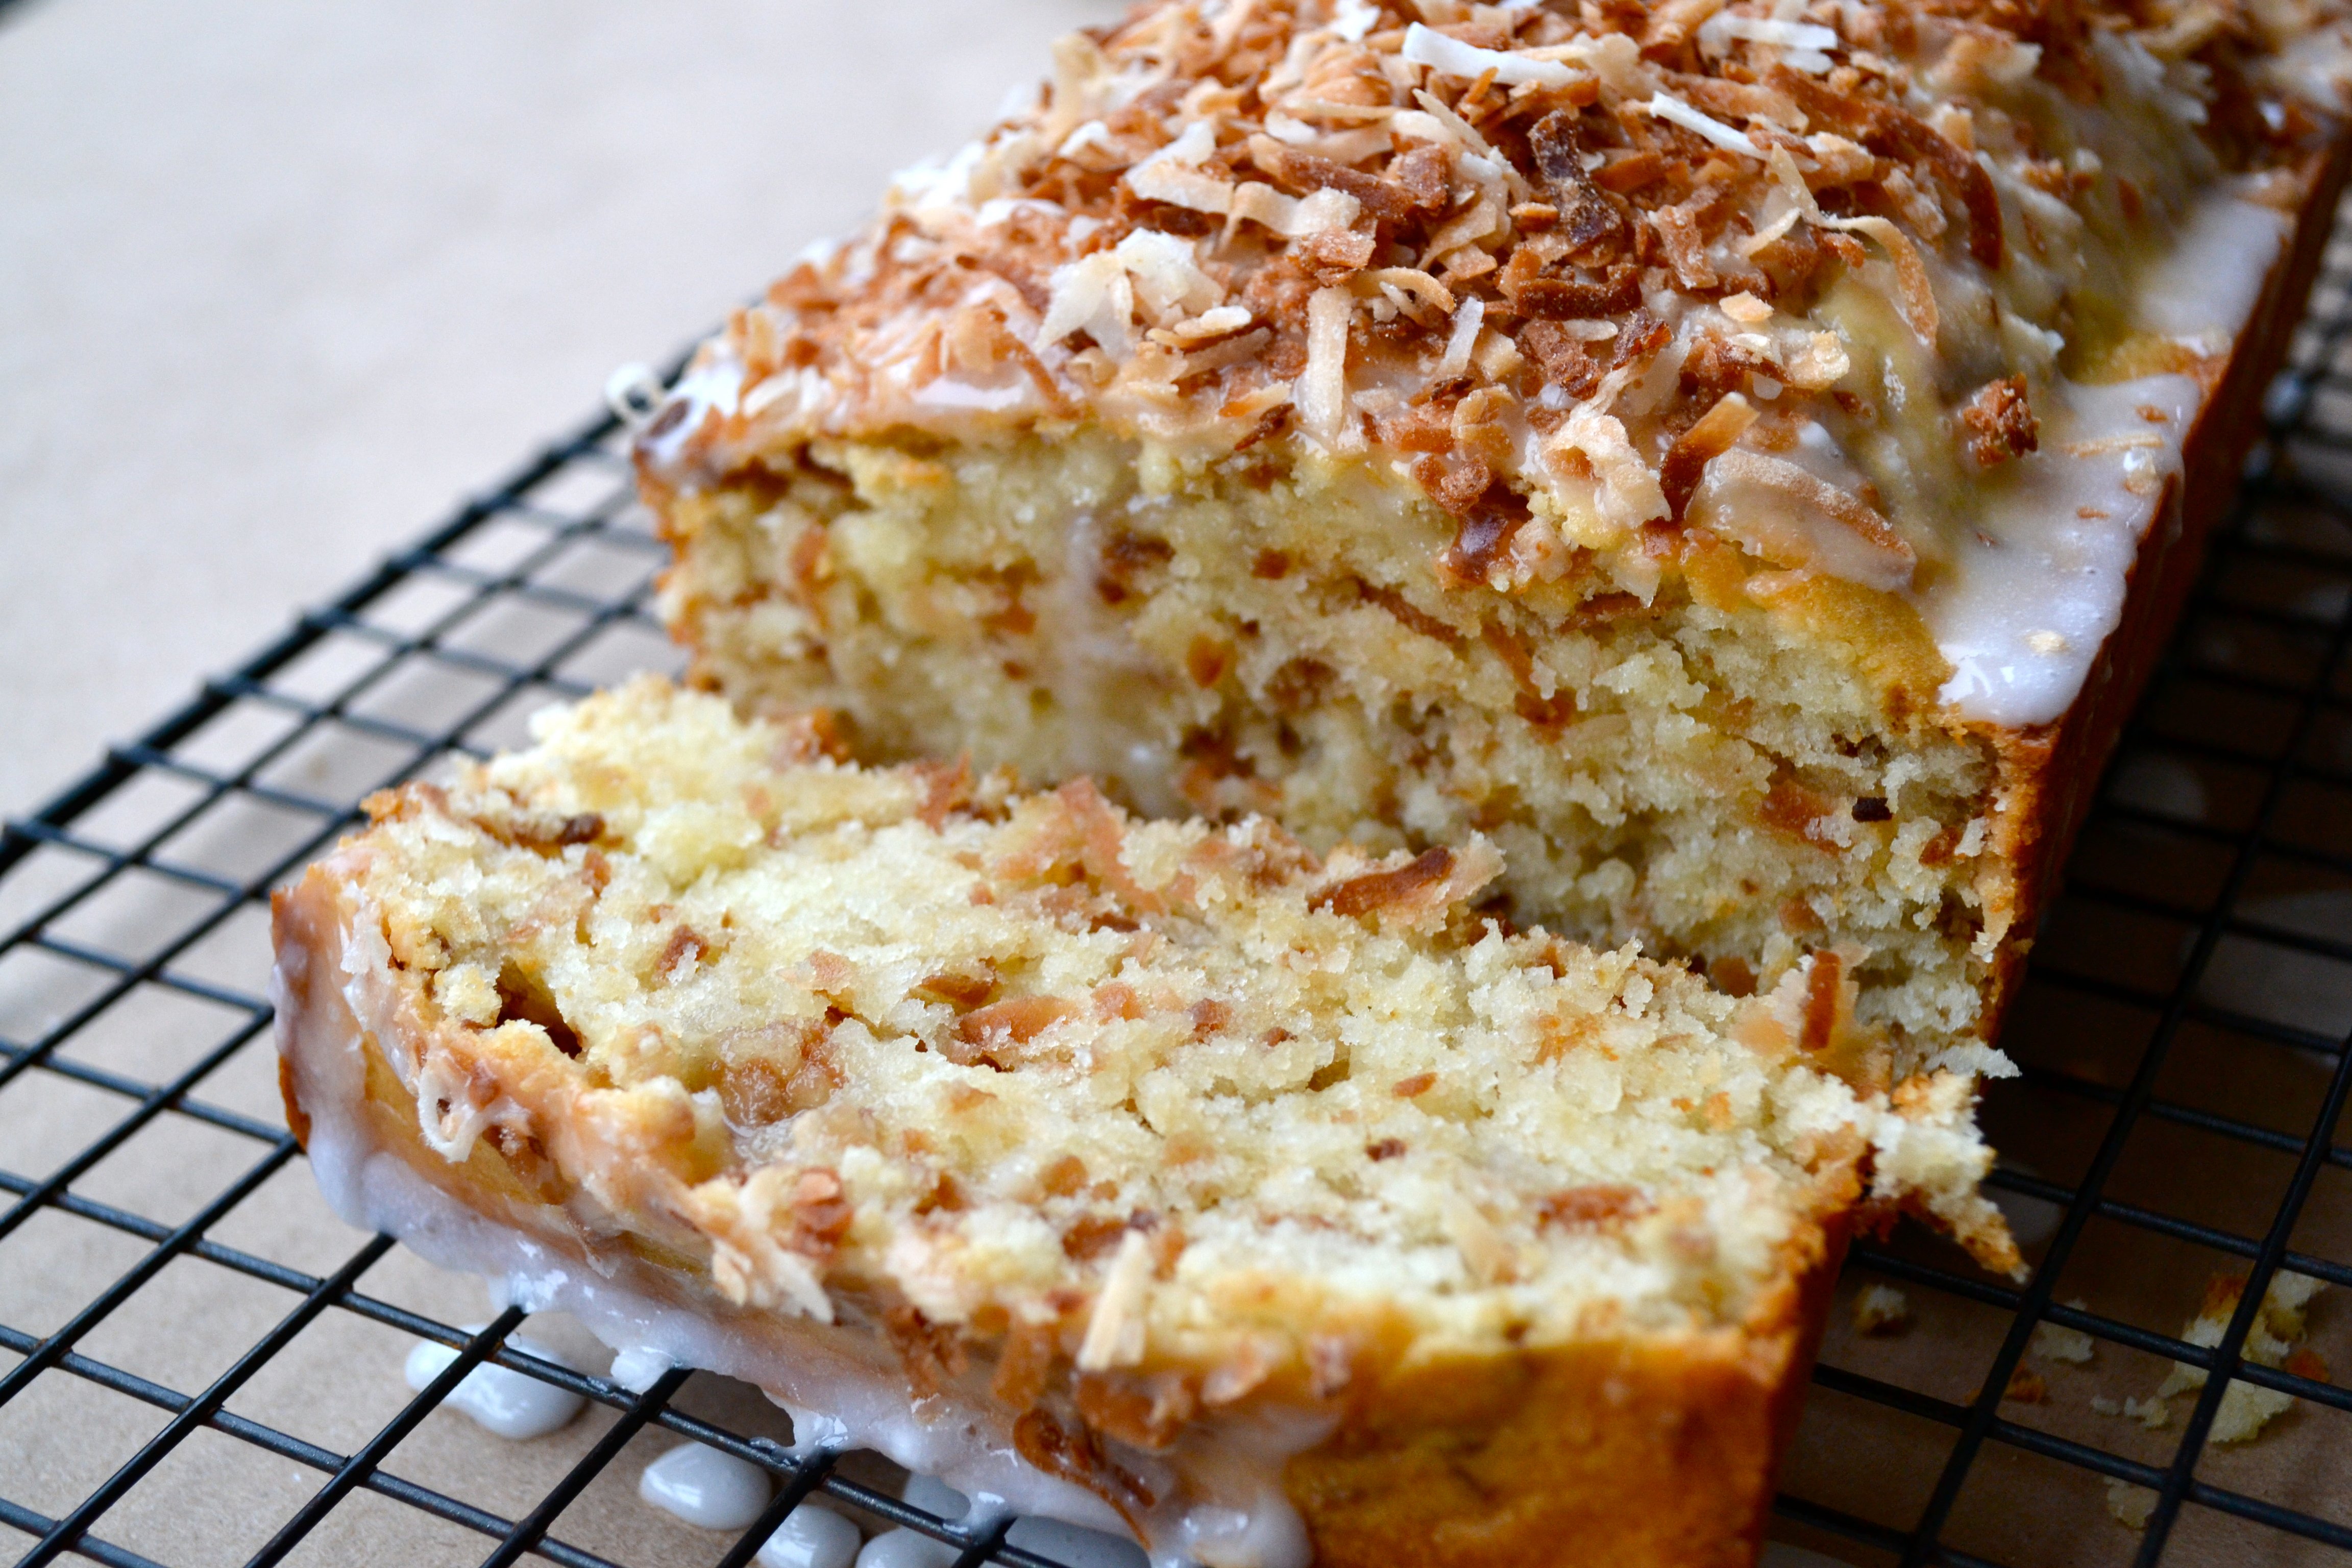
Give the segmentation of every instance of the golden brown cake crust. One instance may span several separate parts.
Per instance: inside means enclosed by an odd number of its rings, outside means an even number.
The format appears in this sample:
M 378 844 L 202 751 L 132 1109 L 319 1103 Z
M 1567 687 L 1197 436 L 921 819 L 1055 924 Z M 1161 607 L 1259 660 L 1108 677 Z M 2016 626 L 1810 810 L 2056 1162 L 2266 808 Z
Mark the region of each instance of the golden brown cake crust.
M 1747 1568 L 1759 1546 L 1779 1467 L 1803 1401 L 1847 1236 L 1842 1221 L 1822 1232 L 1817 1251 L 1764 1321 L 1672 1354 L 1636 1345 L 1594 1346 L 1465 1366 L 1432 1366 L 1382 1388 L 1378 1410 L 1288 1465 L 1289 1490 L 1315 1534 L 1319 1565 L 1353 1568 L 1410 1561 L 1459 1568 L 1537 1568 L 1586 1563 L 1626 1568 Z M 1633 1500 L 1671 1500 L 1671 1506 L 1647 1507 Z

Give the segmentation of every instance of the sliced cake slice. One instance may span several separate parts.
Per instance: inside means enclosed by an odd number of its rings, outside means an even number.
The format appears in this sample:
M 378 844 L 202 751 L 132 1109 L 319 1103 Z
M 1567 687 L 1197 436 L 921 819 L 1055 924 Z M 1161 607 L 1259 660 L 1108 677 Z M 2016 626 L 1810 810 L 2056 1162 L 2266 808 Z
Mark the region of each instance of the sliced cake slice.
M 1821 951 L 1757 996 L 1729 997 L 1687 969 L 1509 927 L 1480 910 L 1504 863 L 1478 837 L 1421 853 L 1314 855 L 1270 822 L 1134 821 L 1082 779 L 1038 795 L 945 764 L 865 768 L 834 760 L 821 724 L 740 721 L 722 700 L 644 679 L 539 719 L 535 749 L 373 799 L 373 821 L 275 902 L 288 1112 L 337 1212 L 449 1266 L 504 1277 L 518 1301 L 571 1310 L 611 1342 L 751 1380 L 792 1411 L 800 1441 L 857 1444 L 1013 1506 L 1137 1533 L 1162 1563 L 1734 1563 L 1751 1557 L 1847 1236 L 1864 1219 L 1909 1207 L 2011 1264 L 1961 1076 L 1896 1077 L 1885 1038 L 1855 1020 L 1848 961 Z

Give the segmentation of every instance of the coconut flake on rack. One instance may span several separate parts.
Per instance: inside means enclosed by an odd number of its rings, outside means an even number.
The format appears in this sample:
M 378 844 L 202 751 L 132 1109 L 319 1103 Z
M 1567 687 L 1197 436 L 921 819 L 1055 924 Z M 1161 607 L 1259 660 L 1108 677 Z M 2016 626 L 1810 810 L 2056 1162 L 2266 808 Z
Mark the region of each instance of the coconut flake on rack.
M 1559 61 L 1534 58 L 1525 54 L 1487 49 L 1467 44 L 1416 22 L 1409 25 L 1401 52 L 1402 58 L 1463 79 L 1475 80 L 1492 70 L 1495 81 L 1505 86 L 1531 85 L 1565 88 L 1577 79 L 1577 72 Z

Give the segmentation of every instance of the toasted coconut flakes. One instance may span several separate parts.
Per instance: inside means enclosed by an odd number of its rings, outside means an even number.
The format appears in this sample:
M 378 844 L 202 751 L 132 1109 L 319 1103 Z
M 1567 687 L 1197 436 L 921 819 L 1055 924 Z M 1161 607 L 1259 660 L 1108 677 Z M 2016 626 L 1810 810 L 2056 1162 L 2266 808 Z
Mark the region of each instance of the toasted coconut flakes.
M 1130 1229 L 1124 1234 L 1097 1298 L 1075 1361 L 1079 1371 L 1098 1372 L 1141 1362 L 1146 1346 L 1147 1324 L 1144 1309 L 1153 1268 L 1150 1243 L 1141 1231 Z
M 1756 410 L 1740 393 L 1734 392 L 1725 395 L 1672 447 L 1660 468 L 1659 483 L 1674 516 L 1680 519 L 1706 464 L 1730 448 L 1759 417 Z
M 1892 221 L 1881 216 L 1834 218 L 1825 216 L 1818 220 L 1831 228 L 1865 234 L 1879 243 L 1894 264 L 1900 291 L 1898 304 L 1906 323 L 1925 344 L 1934 345 L 1939 331 L 1939 312 L 1924 261 L 1909 237 Z
M 2166 445 L 2164 438 L 2152 433 L 2131 433 L 2063 444 L 2061 449 L 2070 457 L 2085 458 L 2105 455 L 2120 451 L 2158 448 Z
M 1988 381 L 1958 412 L 1962 425 L 1971 432 L 1970 450 L 1979 466 L 1989 468 L 2038 449 L 2039 425 L 2031 405 L 2024 378 L 2014 375 Z
M 1220 406 L 1220 416 L 1246 422 L 1258 420 L 1278 409 L 1295 402 L 1295 387 L 1289 382 L 1272 382 Z M 1208 355 L 1193 355 L 1196 361 Z
M 1766 154 L 1746 133 L 1700 111 L 1682 100 L 1662 91 L 1655 93 L 1641 107 L 1651 115 L 1688 129 L 1718 147 L 1761 160 Z
M 1601 409 L 1622 384 L 1622 370 L 1609 376 L 1593 400 L 1573 408 L 1550 444 L 1582 455 L 1600 482 L 1599 509 L 1603 522 L 1626 530 L 1669 515 L 1670 510 L 1657 477 L 1632 446 L 1622 423 Z
M 1404 59 L 1465 80 L 1475 80 L 1490 70 L 1496 82 L 1507 86 L 1530 85 L 1564 88 L 1577 79 L 1577 73 L 1560 62 L 1533 58 L 1528 55 L 1477 47 L 1416 23 L 1409 25 L 1400 55 Z
M 1656 53 L 1670 50 L 1684 43 L 1710 18 L 1722 9 L 1724 0 L 1665 0 L 1652 10 L 1642 34 L 1642 45 Z
M 1207 119 L 1195 119 L 1186 125 L 1179 135 L 1139 163 L 1138 168 L 1168 164 L 1196 166 L 1216 151 L 1216 136 L 1214 125 Z
M 1769 321 L 1773 313 L 1772 307 L 1751 293 L 1743 290 L 1719 300 L 1719 308 L 1735 321 L 1751 326 Z
M 1245 443 L 1275 435 L 1286 400 L 1302 405 L 1298 426 L 1355 446 L 1360 413 L 1386 421 L 1412 393 L 1349 353 L 1412 362 L 1459 392 L 1499 385 L 1531 404 L 1552 471 L 1526 473 L 1522 441 L 1479 460 L 1520 493 L 1549 480 L 1574 543 L 1604 543 L 1595 513 L 1621 522 L 1679 489 L 1651 470 L 1690 418 L 1675 392 L 1692 337 L 1656 338 L 1662 321 L 1703 328 L 1702 401 L 1736 385 L 1804 416 L 1831 390 L 1865 424 L 1889 397 L 1815 310 L 1827 259 L 1866 272 L 1923 340 L 1938 332 L 1936 266 L 1961 240 L 2002 299 L 2002 203 L 2049 238 L 2114 189 L 2115 173 L 2077 153 L 2050 180 L 1989 107 L 2038 68 L 2034 8 L 1968 6 L 1916 37 L 1871 7 L 1673 0 L 1516 15 L 1441 0 L 1383 8 L 1357 0 L 1190 5 L 1163 0 L 1107 35 L 1057 44 L 1051 86 L 1007 106 L 1005 121 L 935 168 L 902 179 L 881 223 L 845 247 L 810 256 L 730 327 L 744 384 L 742 420 L 726 398 L 699 397 L 641 445 L 657 463 L 720 447 L 725 462 L 796 435 L 909 416 L 921 426 L 1010 425 L 1042 413 L 1217 424 Z M 2192 88 L 2200 48 L 2245 49 L 2258 91 L 2271 90 L 2277 47 L 2200 0 L 2146 16 L 2114 0 L 2090 0 L 2091 43 L 2052 33 L 2046 63 L 2104 77 L 2112 103 L 2053 109 L 2085 133 Z M 1973 381 L 2048 373 L 2025 321 L 1988 345 L 1972 315 L 1964 345 Z M 1350 351 L 1339 300 L 1310 315 L 1307 295 L 1342 278 L 1379 330 L 1379 350 Z M 1747 498 L 1841 559 L 1851 530 L 1759 493 Z M 2217 148 L 2222 163 L 2294 185 L 2279 145 Z M 2150 449 L 2124 451 L 2126 485 L 2158 490 L 2170 473 Z M 1634 365 L 1575 420 L 1579 447 L 1558 437 L 1618 358 Z M 1929 412 L 1964 445 L 1972 426 L 1941 386 Z M 2128 239 L 2160 240 L 2126 194 Z M 2214 64 L 2215 105 L 2236 102 L 2230 65 Z M 1615 333 L 1625 352 L 1575 352 Z M 1713 504 L 1711 463 L 1692 508 Z
M 1333 8 L 1328 28 L 1338 37 L 1350 43 L 1360 42 L 1381 20 L 1380 8 L 1367 0 L 1339 0 L 1339 4 Z
M 1138 229 L 1127 235 L 1112 251 L 1133 281 L 1135 300 L 1155 319 L 1164 320 L 1177 314 L 1196 314 L 1222 301 L 1223 290 L 1198 268 L 1192 242 L 1156 230 Z
M 1307 428 L 1328 443 L 1337 439 L 1347 412 L 1345 363 L 1352 296 L 1346 289 L 1333 288 L 1318 290 L 1308 300 L 1307 359 L 1296 395 Z
M 1441 382 L 1458 378 L 1467 373 L 1471 354 L 1482 326 L 1485 310 L 1485 301 L 1474 297 L 1463 300 L 1454 311 L 1452 330 L 1445 348 L 1433 373 L 1433 379 Z
M 1814 76 L 1827 73 L 1835 64 L 1825 51 L 1843 47 L 1838 33 L 1826 26 L 1776 18 L 1761 18 L 1723 14 L 1714 16 L 1698 30 L 1702 49 L 1714 56 L 1727 54 L 1729 41 L 1738 40 L 1773 46 L 1782 50 L 1781 60 L 1790 68 Z
M 1459 140 L 1445 123 L 1428 112 L 1417 110 L 1398 110 L 1391 117 L 1390 129 L 1393 134 L 1411 140 L 1429 142 L 1444 146 L 1459 146 Z
M 1808 219 L 1818 222 L 1822 220 L 1822 213 L 1792 154 L 1785 146 L 1775 146 L 1765 160 L 1781 195 L 1791 204 L 1796 213 Z
M 1733 38 L 1790 48 L 1825 51 L 1841 47 L 1839 34 L 1831 27 L 1811 24 L 1719 13 L 1700 27 L 1700 39 L 1704 47 L 1713 38 Z
M 1806 334 L 1804 345 L 1795 353 L 1781 355 L 1782 367 L 1790 383 L 1810 391 L 1824 390 L 1844 376 L 1851 368 L 1851 358 L 1835 332 L 1819 331 Z
M 1292 239 L 1349 227 L 1360 212 L 1360 203 L 1351 195 L 1331 188 L 1321 188 L 1302 198 L 1293 198 L 1261 182 L 1246 182 L 1234 193 L 1228 216 L 1231 222 L 1252 221 Z
M 1123 362 L 1134 354 L 1134 340 L 1130 328 L 1134 295 L 1126 268 L 1114 252 L 1100 252 L 1054 271 L 1048 310 L 1037 334 L 1040 344 L 1055 342 L 1076 331 L 1085 330 L 1113 360 Z
M 1740 241 L 1737 247 L 1743 256 L 1753 257 L 1788 234 L 1806 214 L 1799 208 L 1791 205 L 1754 234 Z
M 1714 289 L 1720 280 L 1709 258 L 1700 219 L 1690 209 L 1701 202 L 1696 196 L 1691 204 L 1657 208 L 1646 215 L 1661 243 L 1677 282 L 1685 289 L 1695 292 Z
M 1503 157 L 1473 125 L 1448 105 L 1423 88 L 1412 95 L 1430 119 L 1444 133 L 1432 139 L 1446 141 L 1457 147 L 1478 172 L 1504 181 L 1514 200 L 1524 199 L 1531 190 L 1508 160 Z
M 1442 1198 L 1442 1215 L 1450 1237 L 1475 1279 L 1484 1285 L 1504 1282 L 1513 1278 L 1517 1268 L 1515 1251 L 1483 1212 L 1467 1198 L 1455 1192 L 1447 1192 Z
M 1171 163 L 1147 163 L 1129 169 L 1125 181 L 1139 197 L 1192 210 L 1222 216 L 1230 211 L 1235 188 L 1232 182 L 1220 180 L 1198 169 Z
M 1420 268 L 1395 267 L 1371 270 L 1361 275 L 1369 281 L 1379 285 L 1396 288 L 1415 296 L 1436 310 L 1449 314 L 1455 309 L 1455 297 L 1436 279 Z
M 1223 336 L 1247 327 L 1253 320 L 1250 310 L 1241 306 L 1220 305 L 1195 316 L 1177 322 L 1170 330 L 1171 335 L 1181 342 L 1199 342 Z
M 1779 492 L 1809 511 L 1843 527 L 1865 545 L 1876 563 L 1868 570 L 1851 569 L 1842 574 L 1890 591 L 1908 585 L 1916 564 L 1916 552 L 1882 515 L 1856 497 L 1787 460 L 1737 447 L 1717 456 L 1710 467 L 1728 482 L 1749 484 Z M 1818 558 L 1790 563 L 1820 566 Z
M 1494 203 L 1482 195 L 1473 205 L 1449 222 L 1431 237 L 1425 253 L 1433 258 L 1447 258 L 1452 253 L 1501 229 L 1501 217 Z
M 1056 156 L 1076 162 L 1081 153 L 1093 147 L 1114 152 L 1112 141 L 1107 127 L 1101 120 L 1088 120 L 1070 132 L 1056 150 Z
M 1314 128 L 1278 110 L 1268 111 L 1265 121 L 1265 132 L 1276 140 L 1292 146 L 1308 146 L 1318 141 L 1323 134 Z

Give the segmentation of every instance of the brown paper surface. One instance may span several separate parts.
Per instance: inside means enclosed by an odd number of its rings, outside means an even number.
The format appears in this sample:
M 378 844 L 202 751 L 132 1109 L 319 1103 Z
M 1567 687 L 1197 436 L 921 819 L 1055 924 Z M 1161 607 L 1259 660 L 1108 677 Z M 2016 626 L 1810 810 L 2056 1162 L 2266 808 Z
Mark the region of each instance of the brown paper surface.
M 541 258 L 502 228 L 476 272 L 439 273 L 408 321 L 338 311 L 354 274 L 247 288 L 235 244 L 183 249 L 174 265 L 219 270 L 221 309 L 181 310 L 173 355 L 134 354 L 95 302 L 143 284 L 127 248 L 100 248 L 105 289 L 1 334 L 10 363 L 39 367 L 68 412 L 37 420 L 58 457 L 36 472 L 0 448 L 14 518 L 107 520 L 103 550 L 0 577 L 0 624 L 39 626 L 39 640 L 0 640 L 0 696 L 12 734 L 36 732 L 37 766 L 6 775 L 20 793 L 86 755 L 90 737 L 60 717 L 93 705 L 118 729 L 279 618 L 295 593 L 317 594 L 590 400 L 608 360 L 656 353 L 870 195 L 878 169 L 952 140 L 1041 56 L 1039 39 L 1095 8 L 1051 2 L 992 8 L 904 0 L 888 8 L 779 7 L 814 59 L 931 60 L 895 94 L 869 72 L 795 68 L 750 20 L 753 47 L 679 52 L 670 9 L 565 8 L 560 36 L 509 7 L 475 34 L 463 90 L 508 92 L 508 107 L 452 117 L 448 136 L 530 135 L 569 90 L 583 37 L 611 68 L 600 90 L 643 93 L 608 159 L 570 167 L 598 197 L 593 233 L 547 224 L 524 238 L 564 254 L 668 221 L 652 193 L 677 178 L 729 211 L 754 188 L 773 204 L 691 283 L 666 282 L 585 364 L 563 340 L 561 323 L 599 319 L 598 266 Z M 0 26 L 0 79 L 52 83 L 40 100 L 96 178 L 145 125 L 204 66 L 134 5 L 52 0 Z M 322 1483 L 320 1471 L 214 1431 L 197 1432 L 97 1525 L 105 1540 L 176 1564 L 242 1563 Z M 85 1336 L 79 1352 L 183 1393 L 203 1389 L 299 1304 L 296 1294 L 194 1258 L 179 1258 Z M 304 1328 L 226 1409 L 342 1455 L 403 1406 L 408 1335 L 332 1309 Z M 1993 1442 L 1973 1469 L 1945 1539 L 1958 1548 L 2018 1565 L 2126 1563 L 2139 1546 L 2091 1473 Z M 164 1412 L 55 1370 L 0 1411 L 0 1496 L 53 1517 L 72 1508 L 166 1423 Z M 1791 1492 L 1901 1531 L 1937 1484 L 1952 1430 L 1849 1394 L 1815 1390 L 1787 1470 Z M 385 424 L 391 405 L 432 405 L 467 373 L 447 357 L 391 354 L 368 395 L 338 411 L 316 378 L 250 385 L 223 408 L 217 374 L 310 309 L 323 353 L 363 353 L 340 332 L 500 343 L 497 405 L 544 409 L 484 432 L 467 392 L 454 426 Z M 2246 1237 L 2263 1233 L 2294 1171 L 2294 1156 L 2172 1121 L 2141 1120 L 2108 1186 L 2114 1199 Z M 1851 1298 L 1877 1275 L 1857 1264 L 1841 1286 L 1823 1362 L 1945 1401 L 1970 1400 L 2011 1320 L 2005 1311 L 1908 1283 L 1909 1326 L 1881 1337 L 1853 1331 Z M 613 1412 L 595 1406 L 555 1436 L 511 1444 L 438 1411 L 386 1458 L 385 1471 L 510 1520 L 530 1510 L 610 1426 Z M 2153 1332 L 2179 1333 L 2213 1275 L 2243 1264 L 2200 1244 L 2104 1217 L 2087 1228 L 2054 1294 Z M 177 1226 L 252 1168 L 262 1145 L 170 1113 L 150 1121 L 70 1184 L 76 1196 Z M 2157 1082 L 2163 1099 L 2301 1138 L 2320 1106 L 2326 1059 L 2191 1022 Z M 51 1207 L 0 1241 L 0 1323 L 36 1336 L 55 1331 L 146 1255 L 145 1241 Z M 2085 1365 L 2027 1357 L 2047 1399 L 2005 1403 L 2007 1419 L 2157 1465 L 2168 1459 L 2189 1399 L 2155 1430 L 2090 1405 L 2154 1394 L 2164 1362 L 2102 1342 Z M 2340 1414 L 2301 1405 L 2252 1444 L 2209 1453 L 2203 1480 L 2352 1526 L 2352 1458 Z M 2128 1084 L 2153 1021 L 2148 1010 L 2042 986 L 2021 1003 L 2009 1044 L 2020 1059 L 2113 1092 Z M 646 1507 L 634 1491 L 645 1461 L 679 1439 L 641 1432 L 554 1525 L 556 1537 L 631 1563 L 713 1563 L 730 1543 Z M 70 1062 L 152 1083 L 188 1068 L 242 1020 L 235 1011 L 143 986 L 64 1047 Z M 2232 937 L 2205 984 L 2207 998 L 2339 1037 L 2352 1025 L 2352 964 Z M 39 1178 L 120 1123 L 133 1100 L 36 1071 L 0 1088 L 0 1169 Z M 364 1490 L 338 1506 L 292 1561 L 387 1568 L 480 1560 L 485 1537 Z M 362 1240 L 331 1219 L 295 1159 L 208 1230 L 209 1239 L 314 1275 L 339 1268 Z M 2061 1184 L 2078 1178 L 2112 1115 L 2096 1095 L 2011 1082 L 1990 1090 L 1986 1120 L 2007 1154 Z M 2074 902 L 2054 919 L 2043 952 L 2096 973 L 2161 984 L 2187 949 L 2186 921 Z M 2213 896 L 2228 849 L 2149 830 L 2094 832 L 2077 868 L 2192 908 Z M 79 909 L 60 934 L 136 955 L 194 919 L 203 900 L 152 879 L 121 886 Z M 42 954 L 0 960 L 0 1039 L 33 1040 L 96 995 L 104 977 Z M 2226 828 L 2242 825 L 2263 780 L 2252 769 L 2169 755 L 2141 763 L 2147 798 Z M 281 162 L 177 162 L 159 210 L 194 233 L 236 181 L 324 181 L 332 161 L 291 139 Z M 2167 1561 L 2200 1564 L 2319 1562 L 2327 1552 L 2191 1505 Z M 362 1292 L 453 1322 L 488 1318 L 485 1291 L 394 1248 L 362 1276 Z M 364 58 L 380 37 L 289 33 L 278 12 L 207 7 L 208 49 L 283 50 L 290 79 L 326 44 Z M 2345 879 L 2263 865 L 2249 892 L 2311 935 L 2352 936 Z M 174 973 L 255 994 L 266 972 L 265 917 L 248 908 L 174 963 Z M 203 1099 L 266 1121 L 278 1118 L 272 1055 L 264 1037 L 247 1042 L 200 1086 Z M 2175 728 L 2258 745 L 2284 723 L 2276 703 L 2236 694 L 2183 702 Z M 2332 1259 L 2352 1255 L 2352 1173 L 2325 1168 L 2294 1245 Z M 787 1422 L 749 1389 L 698 1376 L 678 1405 L 750 1435 L 786 1436 Z M 223 818 L 191 854 L 236 871 L 284 844 L 285 825 L 252 812 Z M 42 852 L 0 885 L 1 930 L 89 874 L 80 861 Z M 129 843 L 184 802 L 169 784 L 144 780 L 83 825 L 93 837 Z M 2285 828 L 2352 857 L 2352 812 L 2317 783 L 2287 801 Z M 2226 657 L 2302 678 L 2311 640 L 2220 625 Z M 457 24 L 427 10 L 381 68 L 412 71 L 412 91 L 450 90 L 431 29 Z M 195 411 L 129 444 L 110 410 L 130 363 L 154 401 Z M 2352 1366 L 2352 1299 L 2330 1290 L 2312 1310 L 2310 1346 L 2332 1367 Z M 232 633 L 193 650 L 170 634 L 181 589 L 222 600 Z M 375 763 L 325 742 L 294 764 L 317 792 L 355 788 Z M 364 193 L 387 230 L 405 210 L 452 224 L 448 205 L 394 175 Z M 708 99 L 777 105 L 776 118 L 721 135 L 693 110 Z M 528 1329 L 599 1372 L 608 1358 L 575 1324 L 547 1318 Z M 381 114 L 402 100 L 374 81 L 308 83 L 310 113 L 356 91 Z M 268 725 L 242 710 L 198 742 L 232 758 Z M 1859 1565 L 1893 1559 L 1785 1523 L 1774 1532 Z M 1906 1229 L 1894 1251 L 1965 1272 L 1951 1247 Z M 24 428 L 36 376 L 0 377 L 11 427 Z M 24 185 L 26 138 L 0 136 L 0 175 Z M 132 219 L 67 205 L 74 235 Z M 416 713 L 458 700 L 426 685 L 402 696 Z M 2328 719 L 2316 742 L 2352 763 L 2343 724 Z M 165 681 L 121 679 L 127 647 Z M 172 564 L 191 539 L 207 563 L 194 579 Z M 856 154 L 802 159 L 800 137 Z M 2267 589 L 2283 605 L 2311 585 L 2287 580 Z M 416 177 L 464 164 L 446 147 Z M 517 309 L 544 342 L 512 341 Z M 238 563 L 299 561 L 293 577 Z M 654 645 L 605 670 L 668 657 Z M 0 1524 L 0 1554 L 30 1542 Z M 519 739 L 519 712 L 485 734 Z M 676 247 L 630 240 L 656 262 Z

